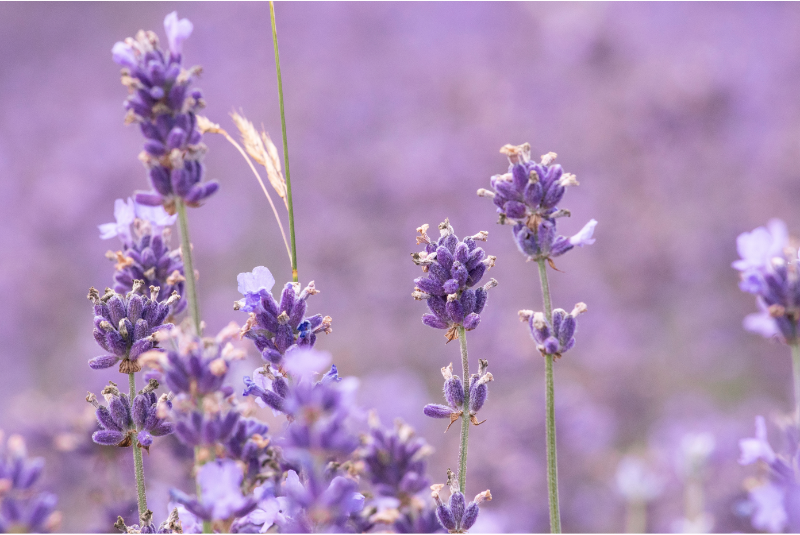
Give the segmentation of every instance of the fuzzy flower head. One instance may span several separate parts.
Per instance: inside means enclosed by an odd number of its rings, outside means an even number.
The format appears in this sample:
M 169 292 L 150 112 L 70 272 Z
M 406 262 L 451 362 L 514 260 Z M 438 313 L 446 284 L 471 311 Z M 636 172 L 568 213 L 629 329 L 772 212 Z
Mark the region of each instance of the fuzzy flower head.
M 250 273 L 241 273 L 238 277 L 238 287 L 244 298 L 234 303 L 234 310 L 242 310 L 249 313 L 249 317 L 241 332 L 241 336 L 252 339 L 265 361 L 279 367 L 283 366 L 285 357 L 292 350 L 298 348 L 312 349 L 319 333 L 330 334 L 332 319 L 328 316 L 317 315 L 306 317 L 307 298 L 319 292 L 312 281 L 301 291 L 299 283 L 286 283 L 278 301 L 273 297 L 270 290 L 274 284 L 274 279 L 268 269 L 259 265 Z
M 163 301 L 157 300 L 161 289 L 151 285 L 149 298 L 143 293 L 144 281 L 135 280 L 131 292 L 123 296 L 108 288 L 102 296 L 96 289 L 91 288 L 88 297 L 94 306 L 94 337 L 98 344 L 109 353 L 90 360 L 88 365 L 94 369 L 102 369 L 110 367 L 119 362 L 121 374 L 141 371 L 141 366 L 137 361 L 140 355 L 157 347 L 156 332 L 171 328 L 172 324 L 164 323 L 171 311 L 171 307 L 181 299 L 176 291 L 167 299 Z
M 127 111 L 126 123 L 138 123 L 146 140 L 140 158 L 146 167 L 153 191 L 136 193 L 136 202 L 153 206 L 163 205 L 169 213 L 174 213 L 176 199 L 180 199 L 189 206 L 198 206 L 219 189 L 217 181 L 203 182 L 204 168 L 201 161 L 206 151 L 196 113 L 205 106 L 200 90 L 189 87 L 200 72 L 199 66 L 184 70 L 182 63 L 182 44 L 191 33 L 193 25 L 186 19 L 178 20 L 176 13 L 172 13 L 164 20 L 170 51 L 166 54 L 160 47 L 158 37 L 152 32 L 140 31 L 135 37 L 115 44 L 112 50 L 112 57 L 122 68 L 122 82 L 131 92 L 124 105 Z
M 282 485 L 281 492 L 284 497 L 282 515 L 276 519 L 282 532 L 293 533 L 310 533 L 314 532 L 327 533 L 350 532 L 357 531 L 352 520 L 353 516 L 364 508 L 365 496 L 359 493 L 357 482 L 348 477 L 338 476 L 328 480 L 313 470 L 307 471 L 305 481 L 302 481 L 295 470 L 289 470 Z
M 54 511 L 57 501 L 56 495 L 46 492 L 38 492 L 34 487 L 41 475 L 44 467 L 44 458 L 29 458 L 24 440 L 20 435 L 12 435 L 7 438 L 0 430 L 0 532 L 37 533 L 56 531 L 62 514 Z
M 96 395 L 89 393 L 85 399 L 96 408 L 96 416 L 101 429 L 92 435 L 92 440 L 96 443 L 102 445 L 125 447 L 133 445 L 148 450 L 153 442 L 153 438 L 173 433 L 173 424 L 166 421 L 162 415 L 171 407 L 171 401 L 166 394 L 157 399 L 154 392 L 159 386 L 157 381 L 151 380 L 149 384 L 135 397 L 132 404 L 126 394 L 120 392 L 115 383 L 111 382 L 103 389 L 102 394 L 106 398 L 107 406 L 99 405 Z
M 578 303 L 569 314 L 564 309 L 555 309 L 552 313 L 552 323 L 547 321 L 544 313 L 527 310 L 519 311 L 520 320 L 528 323 L 532 337 L 542 355 L 553 355 L 557 358 L 574 346 L 575 342 L 576 320 L 577 316 L 587 311 L 585 303 Z
M 106 239 L 118 236 L 122 243 L 122 249 L 115 252 L 110 250 L 106 253 L 106 257 L 115 263 L 114 291 L 123 294 L 131 291 L 135 280 L 142 280 L 145 287 L 154 286 L 161 288 L 158 295 L 158 301 L 166 300 L 173 292 L 177 292 L 179 296 L 184 297 L 184 266 L 180 250 L 170 250 L 169 246 L 171 231 L 167 228 L 175 222 L 177 215 L 170 216 L 161 206 L 154 207 L 139 204 L 129 198 L 126 202 L 119 198 L 115 203 L 115 217 L 117 222 L 100 225 L 101 238 Z M 172 308 L 172 314 L 179 314 L 187 307 L 186 299 L 179 299 Z
M 173 502 L 183 505 L 187 510 L 201 519 L 207 521 L 228 520 L 246 515 L 258 506 L 256 500 L 249 496 L 243 496 L 241 488 L 244 473 L 235 461 L 224 459 L 206 463 L 198 472 L 197 480 L 201 490 L 200 498 L 188 495 L 180 491 L 174 489 L 170 491 L 170 496 Z
M 439 240 L 432 240 L 427 234 L 428 224 L 418 227 L 417 244 L 423 244 L 426 248 L 422 252 L 412 254 L 412 259 L 427 275 L 414 280 L 415 288 L 411 295 L 417 300 L 426 300 L 431 313 L 423 315 L 422 320 L 424 324 L 434 328 L 447 330 L 446 337 L 449 342 L 457 337 L 457 328 L 462 326 L 467 330 L 475 329 L 480 324 L 480 315 L 486 303 L 488 290 L 497 285 L 497 281 L 492 279 L 482 286 L 474 287 L 480 282 L 487 270 L 494 266 L 496 257 L 487 255 L 483 249 L 477 246 L 477 241 L 486 241 L 488 233 L 484 231 L 460 241 L 454 233 L 453 228 L 447 219 L 439 225 L 440 235 Z
M 473 425 L 479 425 L 483 423 L 478 421 L 477 414 L 484 405 L 488 395 L 488 383 L 493 381 L 493 375 L 487 371 L 488 367 L 488 360 L 480 359 L 478 373 L 471 375 L 468 395 L 459 376 L 453 374 L 453 367 L 452 363 L 441 369 L 444 380 L 443 392 L 447 405 L 435 404 L 428 404 L 423 409 L 423 413 L 429 417 L 439 419 L 449 419 L 448 429 L 455 422 L 463 416 L 466 409 L 470 420 Z M 468 398 L 468 407 L 464 404 Z
M 798 274 L 798 251 L 789 238 L 783 221 L 772 219 L 766 228 L 760 227 L 751 232 L 740 235 L 737 240 L 737 246 L 741 259 L 734 262 L 733 267 L 741 272 L 740 290 L 756 295 L 759 313 L 747 315 L 743 324 L 745 329 L 769 338 L 776 335 L 788 344 L 796 343 L 798 339 L 798 324 L 800 320 L 800 274 Z
M 450 488 L 451 493 L 448 502 L 444 503 L 440 496 L 441 490 L 446 486 L 442 484 L 435 484 L 430 487 L 432 492 L 431 495 L 436 504 L 436 516 L 443 527 L 450 533 L 463 533 L 470 529 L 475 523 L 478 517 L 480 509 L 480 504 L 486 501 L 491 501 L 492 497 L 491 492 L 487 490 L 476 495 L 473 501 L 467 504 L 464 495 L 452 486 Z

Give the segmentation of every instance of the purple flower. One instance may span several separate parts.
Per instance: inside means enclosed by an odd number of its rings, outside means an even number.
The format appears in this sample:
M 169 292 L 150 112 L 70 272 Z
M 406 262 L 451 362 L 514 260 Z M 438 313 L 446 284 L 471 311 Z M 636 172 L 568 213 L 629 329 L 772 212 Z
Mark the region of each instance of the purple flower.
M 312 280 L 301 292 L 299 283 L 286 283 L 279 300 L 274 299 L 269 290 L 275 281 L 267 269 L 259 266 L 253 272 L 239 274 L 239 291 L 246 297 L 234 304 L 234 309 L 249 311 L 249 317 L 242 330 L 242 335 L 254 341 L 264 360 L 278 367 L 282 366 L 288 352 L 298 348 L 312 348 L 315 344 L 318 332 L 330 333 L 332 319 L 328 316 L 316 315 L 305 318 L 307 297 L 319 293 Z
M 463 533 L 474 525 L 478 517 L 480 504 L 485 501 L 491 501 L 492 497 L 489 490 L 479 493 L 472 502 L 466 505 L 464 495 L 460 492 L 455 490 L 451 490 L 450 499 L 446 505 L 442 502 L 439 494 L 444 485 L 439 484 L 431 486 L 432 496 L 437 505 L 436 516 L 443 527 L 451 533 Z
M 432 449 L 422 437 L 416 437 L 413 428 L 397 420 L 393 429 L 384 429 L 375 415 L 370 420 L 370 433 L 358 456 L 366 464 L 366 473 L 379 495 L 400 497 L 402 502 L 407 501 L 415 494 L 428 487 L 430 483 L 426 473 L 425 457 L 431 453 Z
M 740 439 L 739 444 L 741 451 L 741 456 L 738 462 L 743 465 L 752 464 L 758 460 L 762 460 L 771 465 L 776 459 L 776 455 L 767 440 L 767 431 L 764 417 L 759 415 L 755 418 L 756 434 L 755 438 Z
M 204 520 L 227 520 L 246 515 L 256 507 L 257 503 L 252 497 L 245 497 L 242 493 L 241 486 L 243 478 L 242 470 L 235 461 L 225 459 L 208 462 L 200 468 L 197 478 L 201 491 L 201 500 L 183 493 L 174 489 L 170 491 L 171 500 L 182 505 L 190 512 Z
M 100 405 L 95 395 L 89 392 L 86 400 L 95 407 L 97 421 L 101 428 L 92 435 L 93 442 L 102 445 L 126 447 L 133 445 L 133 437 L 137 439 L 137 446 L 147 449 L 152 445 L 154 437 L 167 435 L 173 433 L 173 424 L 166 421 L 162 415 L 166 413 L 172 405 L 169 397 L 165 394 L 158 399 L 153 391 L 159 387 L 157 381 L 151 381 L 149 385 L 135 397 L 132 404 L 126 394 L 120 392 L 115 383 L 111 382 L 101 391 L 107 402 L 106 407 Z
M 96 289 L 91 288 L 88 297 L 94 303 L 94 336 L 97 344 L 110 353 L 90 360 L 88 365 L 94 369 L 104 369 L 120 362 L 120 373 L 140 372 L 141 366 L 137 361 L 140 355 L 158 346 L 155 333 L 163 329 L 170 329 L 172 325 L 164 322 L 169 314 L 171 305 L 179 300 L 180 296 L 175 292 L 166 300 L 158 302 L 159 288 L 151 286 L 149 298 L 140 293 L 144 285 L 143 281 L 137 279 L 133 284 L 132 291 L 126 295 L 121 295 L 109 289 L 102 297 Z
M 6 440 L 1 430 L 0 433 L 0 495 L 0 532 L 39 533 L 56 531 L 60 518 L 60 513 L 54 511 L 58 500 L 54 494 L 39 491 L 34 488 L 42 472 L 44 465 L 44 458 L 28 458 L 25 442 L 20 435 L 12 435 Z
M 769 230 L 760 227 L 751 232 L 740 235 L 737 242 L 741 259 L 733 263 L 733 267 L 741 271 L 740 289 L 756 295 L 760 313 L 748 315 L 744 321 L 744 328 L 770 338 L 777 334 L 788 344 L 796 343 L 800 316 L 800 277 L 797 270 L 797 250 L 788 248 L 788 239 L 785 226 L 780 220 L 770 220 Z
M 164 21 L 170 48 L 170 54 L 163 53 L 153 32 L 139 32 L 136 37 L 114 44 L 111 57 L 123 68 L 122 80 L 131 93 L 125 102 L 128 123 L 138 123 L 145 140 L 141 157 L 148 172 L 152 190 L 147 192 L 137 192 L 135 199 L 139 203 L 152 206 L 163 205 L 169 213 L 175 213 L 175 202 L 179 198 L 189 206 L 198 206 L 220 188 L 217 181 L 203 181 L 204 169 L 201 161 L 207 148 L 201 143 L 202 133 L 196 114 L 205 105 L 200 90 L 189 88 L 200 71 L 197 66 L 185 71 L 182 66 L 182 43 L 192 32 L 192 24 L 186 19 L 178 20 L 176 13 L 171 13 Z
M 183 41 L 187 39 L 191 34 L 193 30 L 193 24 L 187 19 L 178 19 L 176 11 L 167 15 L 164 20 L 164 26 L 168 39 L 170 51 L 175 56 L 181 56 Z
M 597 224 L 597 220 L 591 219 L 580 231 L 569 239 L 570 245 L 581 247 L 585 245 L 592 245 L 597 240 L 593 238 L 594 229 Z
M 544 313 L 527 310 L 519 311 L 520 320 L 528 323 L 532 337 L 537 344 L 537 348 L 544 355 L 553 355 L 559 357 L 574 346 L 575 342 L 576 320 L 577 316 L 587 311 L 585 303 L 578 303 L 568 315 L 564 309 L 555 309 L 552 313 L 552 324 L 546 320 Z
M 784 489 L 777 485 L 772 483 L 768 483 L 755 487 L 749 491 L 749 499 L 754 509 L 751 517 L 751 521 L 754 528 L 775 533 L 783 532 L 786 526 L 788 520 L 788 516 L 784 504 L 786 493 Z
M 464 410 L 468 410 L 470 421 L 475 425 L 480 425 L 477 419 L 477 413 L 483 407 L 488 395 L 488 382 L 494 381 L 492 374 L 487 372 L 488 362 L 484 359 L 480 359 L 479 372 L 470 376 L 469 397 L 468 407 L 464 406 L 466 395 L 461 378 L 452 374 L 453 368 L 452 363 L 440 370 L 445 380 L 443 391 L 445 399 L 448 405 L 428 404 L 423 409 L 424 414 L 432 418 L 449 419 L 449 424 L 447 429 L 464 414 Z
M 128 197 L 127 202 L 120 199 L 116 199 L 114 207 L 114 214 L 116 221 L 115 223 L 107 223 L 99 225 L 100 235 L 100 239 L 109 239 L 118 236 L 122 237 L 123 243 L 131 241 L 131 237 L 130 226 L 133 222 L 135 218 L 135 208 L 134 201 Z
M 422 320 L 424 324 L 434 328 L 447 329 L 446 338 L 450 341 L 457 337 L 457 328 L 462 325 L 467 331 L 476 328 L 480 322 L 480 314 L 485 306 L 488 290 L 497 285 L 497 281 L 492 279 L 482 287 L 472 289 L 480 281 L 487 270 L 494 266 L 496 257 L 487 255 L 483 249 L 477 246 L 476 241 L 486 241 L 488 233 L 484 231 L 460 241 L 454 233 L 453 228 L 447 219 L 439 225 L 440 238 L 433 242 L 427 234 L 428 224 L 418 227 L 417 244 L 425 244 L 425 250 L 411 255 L 414 263 L 422 267 L 424 273 L 429 275 L 415 279 L 415 288 L 411 295 L 417 300 L 426 300 L 431 313 L 423 315 Z
M 364 496 L 357 492 L 357 483 L 352 479 L 340 476 L 333 477 L 328 484 L 313 471 L 308 471 L 305 485 L 294 470 L 289 470 L 281 489 L 286 499 L 286 506 L 280 526 L 282 532 L 330 532 L 353 531 L 350 522 L 351 516 L 360 511 L 364 505 Z
M 743 272 L 753 269 L 759 269 L 767 266 L 773 257 L 783 257 L 783 250 L 788 244 L 788 231 L 785 223 L 778 219 L 771 219 L 766 227 L 759 227 L 750 232 L 741 233 L 737 238 L 737 251 L 742 258 L 732 263 L 732 267 Z

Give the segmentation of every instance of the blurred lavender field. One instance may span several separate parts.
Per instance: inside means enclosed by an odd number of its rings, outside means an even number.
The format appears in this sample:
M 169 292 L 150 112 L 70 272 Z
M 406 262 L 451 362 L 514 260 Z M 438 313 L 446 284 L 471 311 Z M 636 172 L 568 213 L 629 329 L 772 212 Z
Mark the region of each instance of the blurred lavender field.
M 753 299 L 737 289 L 735 237 L 777 216 L 796 234 L 800 233 L 800 4 L 778 4 L 279 3 L 277 9 L 302 283 L 313 279 L 322 292 L 310 306 L 333 317 L 334 332 L 316 346 L 332 353 L 341 374 L 360 377 L 362 404 L 375 408 L 385 424 L 401 416 L 437 449 L 428 467 L 432 480 L 443 483 L 446 467 L 455 467 L 458 434 L 422 416 L 423 404 L 441 399 L 439 368 L 458 359 L 458 349 L 419 321 L 423 308 L 409 297 L 419 270 L 410 260 L 416 227 L 449 218 L 461 237 L 488 229 L 487 252 L 499 258 L 491 276 L 499 280 L 470 344 L 471 354 L 490 361 L 496 382 L 471 441 L 470 495 L 489 487 L 495 499 L 485 506 L 474 531 L 547 531 L 543 363 L 516 311 L 542 308 L 536 266 L 523 260 L 505 227 L 497 227 L 493 205 L 474 193 L 508 165 L 499 147 L 529 141 L 535 155 L 556 151 L 559 162 L 582 182 L 567 203 L 575 217 L 561 222 L 563 234 L 575 233 L 591 216 L 599 221 L 596 244 L 559 259 L 551 280 L 556 307 L 587 302 L 575 349 L 555 364 L 563 525 L 566 531 L 623 531 L 626 507 L 614 481 L 619 460 L 631 453 L 647 458 L 664 483 L 662 493 L 649 505 L 648 530 L 673 531 L 684 514 L 683 485 L 676 456 L 687 433 L 711 432 L 716 444 L 704 481 L 714 531 L 749 531 L 743 482 L 754 471 L 737 465 L 738 439 L 752 435 L 753 418 L 791 409 L 790 361 L 785 348 L 742 330 L 742 317 L 755 310 Z M 0 212 L 4 217 L 0 235 L 0 429 L 25 435 L 32 453 L 46 457 L 45 486 L 59 495 L 64 531 L 108 530 L 115 517 L 136 509 L 129 454 L 110 454 L 89 440 L 94 418 L 84 393 L 101 388 L 110 374 L 92 373 L 85 362 L 96 354 L 87 289 L 111 284 L 112 264 L 102 256 L 117 243 L 99 241 L 97 225 L 113 220 L 113 200 L 147 187 L 138 129 L 122 126 L 124 91 L 110 53 L 112 44 L 142 28 L 160 31 L 164 15 L 175 9 L 195 25 L 184 52 L 187 64 L 202 64 L 207 117 L 234 132 L 228 113 L 238 108 L 279 142 L 280 124 L 267 3 L 24 4 L 0 3 Z M 211 334 L 243 315 L 233 311 L 237 274 L 265 264 L 282 284 L 292 273 L 274 218 L 245 162 L 221 137 L 208 135 L 207 175 L 223 185 L 203 209 L 190 211 L 202 311 Z M 185 487 L 188 465 L 177 465 L 168 446 L 154 450 L 145 467 L 153 510 L 163 516 L 170 486 Z M 261 359 L 253 353 L 231 376 L 249 374 Z

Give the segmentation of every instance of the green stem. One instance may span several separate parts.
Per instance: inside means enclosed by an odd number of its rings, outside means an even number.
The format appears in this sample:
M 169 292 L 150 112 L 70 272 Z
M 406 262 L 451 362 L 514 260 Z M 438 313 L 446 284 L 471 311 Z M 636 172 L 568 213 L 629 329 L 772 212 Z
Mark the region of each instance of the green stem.
M 465 328 L 459 325 L 458 330 L 463 373 L 464 397 L 459 458 L 459 490 L 464 495 L 466 491 L 466 476 L 467 464 L 468 440 L 470 424 L 469 403 L 469 367 L 466 334 Z
M 798 424 L 800 424 L 800 344 L 796 343 L 791 345 L 791 349 L 793 368 L 794 389 L 795 403 L 795 419 Z
M 296 250 L 294 218 L 289 163 L 288 142 L 287 138 L 281 70 L 280 65 L 277 33 L 273 1 L 269 0 L 271 23 L 274 47 L 281 118 L 283 147 L 284 155 L 284 165 L 286 173 L 287 200 L 290 231 L 291 249 L 292 276 L 294 282 L 298 282 L 297 259 Z
M 134 435 L 132 439 L 132 447 L 134 459 L 135 472 L 137 488 L 137 502 L 140 520 L 147 510 L 146 494 L 144 478 L 142 451 L 138 443 L 137 437 Z M 135 380 L 135 373 L 129 373 L 129 397 L 131 405 L 136 395 Z
M 646 533 L 647 523 L 647 507 L 646 502 L 638 500 L 629 501 L 627 505 L 626 524 L 626 532 L 637 534 Z
M 561 533 L 561 526 L 558 487 L 556 437 L 555 409 L 554 396 L 553 355 L 545 354 L 546 393 L 546 435 L 547 457 L 547 471 L 550 525 L 552 533 Z M 552 309 L 549 285 L 547 277 L 545 259 L 538 260 L 539 272 L 546 316 L 547 321 L 552 325 Z
M 197 335 L 201 337 L 201 324 L 199 308 L 199 304 L 197 298 L 195 274 L 191 245 L 189 234 L 186 207 L 184 202 L 180 197 L 176 201 L 177 210 L 179 217 L 179 221 L 181 237 L 181 248 L 184 264 L 184 275 L 186 279 L 186 296 L 188 300 L 188 305 Z

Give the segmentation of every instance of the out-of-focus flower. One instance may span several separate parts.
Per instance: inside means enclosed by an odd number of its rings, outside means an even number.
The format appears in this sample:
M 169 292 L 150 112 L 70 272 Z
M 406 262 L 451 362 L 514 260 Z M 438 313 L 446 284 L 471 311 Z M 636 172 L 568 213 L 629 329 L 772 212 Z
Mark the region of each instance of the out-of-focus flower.
M 767 434 L 766 423 L 764 417 L 759 415 L 755 419 L 756 434 L 755 438 L 740 439 L 739 443 L 741 451 L 739 462 L 744 465 L 751 464 L 759 460 L 763 460 L 768 464 L 775 462 L 776 456 L 767 439 Z
M 440 237 L 436 242 L 432 241 L 427 234 L 428 224 L 418 227 L 417 244 L 425 244 L 425 250 L 419 253 L 412 254 L 413 261 L 429 274 L 414 280 L 415 288 L 411 295 L 417 300 L 426 300 L 431 313 L 421 316 L 424 324 L 437 329 L 447 329 L 448 342 L 457 337 L 457 327 L 462 326 L 467 330 L 475 329 L 480 322 L 480 315 L 486 303 L 488 290 L 498 284 L 493 278 L 481 288 L 471 289 L 480 281 L 487 270 L 494 266 L 496 257 L 487 255 L 483 249 L 477 246 L 477 241 L 486 241 L 488 234 L 485 230 L 460 242 L 453 229 L 447 219 L 439 225 Z
M 41 475 L 44 465 L 44 458 L 28 458 L 25 442 L 20 435 L 12 435 L 6 439 L 0 430 L 0 533 L 27 532 L 35 533 L 50 532 L 57 529 L 61 518 L 61 513 L 55 511 L 57 498 L 53 493 L 37 491 L 33 488 Z
M 256 507 L 257 503 L 254 498 L 242 494 L 241 486 L 243 478 L 242 470 L 235 461 L 225 459 L 208 462 L 200 468 L 197 479 L 201 490 L 201 498 L 193 497 L 174 489 L 170 491 L 171 500 L 184 506 L 187 510 L 203 520 L 209 521 L 220 520 L 227 520 L 246 515 Z
M 665 481 L 663 477 L 652 471 L 642 459 L 630 456 L 626 456 L 620 462 L 617 468 L 616 477 L 617 490 L 630 502 L 648 502 L 660 496 L 664 489 Z

